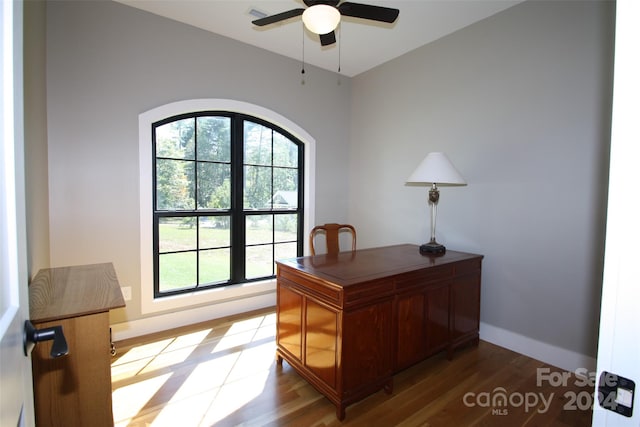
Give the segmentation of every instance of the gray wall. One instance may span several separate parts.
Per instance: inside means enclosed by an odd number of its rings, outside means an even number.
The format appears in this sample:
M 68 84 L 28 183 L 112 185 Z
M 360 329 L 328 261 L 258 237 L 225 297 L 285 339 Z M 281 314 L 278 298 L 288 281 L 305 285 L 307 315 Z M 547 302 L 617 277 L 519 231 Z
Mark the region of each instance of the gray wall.
M 138 129 L 138 114 L 173 101 L 201 98 L 227 98 L 256 104 L 281 114 L 300 126 L 316 139 L 316 221 L 347 220 L 347 199 L 348 139 L 350 81 L 345 77 L 338 86 L 335 74 L 306 66 L 306 84 L 301 84 L 300 63 L 250 46 L 113 2 L 99 1 L 56 1 L 47 3 L 47 89 L 51 266 L 58 266 L 113 261 L 121 284 L 133 287 L 133 300 L 128 303 L 126 313 L 117 310 L 111 321 L 135 320 L 140 317 L 140 281 Z
M 429 151 L 445 151 L 469 183 L 467 187 L 441 187 L 437 232 L 439 240 L 450 248 L 484 254 L 481 322 L 545 343 L 595 358 L 601 284 L 608 164 L 614 18 L 614 2 L 560 1 L 527 1 L 354 78 L 352 100 L 349 220 L 357 226 L 360 245 L 367 246 L 405 242 L 423 243 L 429 239 L 426 189 L 406 186 L 404 181 Z
M 24 37 L 24 93 L 25 115 L 25 160 L 26 168 L 25 177 L 28 253 L 28 270 L 29 278 L 33 277 L 39 270 L 50 266 L 49 249 L 49 209 L 48 186 L 47 115 L 46 94 L 46 5 L 44 0 L 24 1 L 25 32 Z

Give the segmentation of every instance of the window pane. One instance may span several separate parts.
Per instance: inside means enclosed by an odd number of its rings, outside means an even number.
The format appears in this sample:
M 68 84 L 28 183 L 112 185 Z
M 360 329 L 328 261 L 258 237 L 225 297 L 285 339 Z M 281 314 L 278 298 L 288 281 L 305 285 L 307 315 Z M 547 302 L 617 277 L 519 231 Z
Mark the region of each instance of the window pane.
M 246 244 L 249 245 L 267 243 L 271 243 L 273 238 L 273 215 L 250 215 L 246 217 L 246 226 L 245 230 L 246 236 Z
M 197 242 L 196 237 L 195 217 L 189 217 L 175 218 L 159 218 L 159 253 L 182 251 L 185 250 L 195 250 Z
M 298 166 L 298 146 L 293 142 L 279 133 L 274 132 L 273 147 L 273 166 L 283 166 L 297 168 Z
M 296 191 L 276 191 L 273 197 L 272 209 L 295 209 L 297 206 L 297 198 L 298 196 Z
M 297 257 L 297 243 L 284 243 L 275 245 L 275 260 L 277 260 Z
M 272 187 L 271 188 L 272 168 L 268 167 L 249 166 L 245 166 L 244 171 L 244 209 L 271 209 Z
M 246 278 L 249 279 L 270 276 L 274 274 L 273 265 L 273 252 L 272 245 L 262 245 L 258 246 L 246 247 Z
M 297 220 L 297 214 L 289 214 L 285 215 L 275 215 L 275 233 L 274 242 L 295 242 L 297 239 L 297 229 L 298 225 Z
M 298 186 L 298 174 L 296 169 L 273 168 L 273 175 L 274 186 L 273 209 L 296 209 L 298 204 L 298 196 L 297 192 Z
M 208 216 L 208 217 L 199 217 L 199 244 L 200 249 L 206 249 L 224 247 L 230 247 L 230 218 L 227 216 Z
M 246 164 L 271 166 L 272 162 L 272 157 L 271 153 L 272 147 L 272 131 L 271 129 L 261 125 L 247 121 L 244 121 L 244 135 L 245 139 L 244 144 L 244 163 Z
M 166 160 L 158 159 L 156 162 L 156 210 L 189 210 L 194 209 L 195 205 L 194 190 L 194 162 L 175 160 Z
M 230 127 L 231 119 L 228 117 L 207 117 L 197 117 L 197 152 L 198 160 L 204 160 L 226 162 L 230 162 L 231 136 Z
M 199 279 L 201 285 L 229 281 L 230 277 L 230 249 L 226 248 L 224 249 L 220 249 L 200 251 L 200 258 L 199 262 L 200 270 L 200 275 Z
M 198 209 L 215 209 L 226 210 L 230 209 L 231 204 L 230 165 L 217 163 L 204 163 L 198 162 Z
M 185 253 L 163 254 L 159 255 L 159 269 L 160 273 L 159 282 L 159 291 L 163 292 L 194 287 L 196 283 L 196 252 L 183 252 Z
M 273 264 L 274 274 L 277 272 L 277 266 L 275 263 L 276 260 L 284 259 L 293 258 L 297 257 L 297 243 L 289 243 L 275 244 L 274 246 L 275 248 L 274 265 Z
M 161 157 L 166 157 L 180 159 L 194 159 L 194 132 L 195 121 L 193 117 L 169 123 L 156 127 L 155 131 L 156 141 L 156 156 Z

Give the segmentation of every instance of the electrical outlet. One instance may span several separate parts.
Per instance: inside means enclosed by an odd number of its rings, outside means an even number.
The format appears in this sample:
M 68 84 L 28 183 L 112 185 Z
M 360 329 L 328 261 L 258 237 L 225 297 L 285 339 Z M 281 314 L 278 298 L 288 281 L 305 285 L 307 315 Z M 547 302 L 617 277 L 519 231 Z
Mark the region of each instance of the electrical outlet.
M 125 301 L 128 301 L 132 299 L 131 291 L 131 287 L 121 287 L 122 294 Z

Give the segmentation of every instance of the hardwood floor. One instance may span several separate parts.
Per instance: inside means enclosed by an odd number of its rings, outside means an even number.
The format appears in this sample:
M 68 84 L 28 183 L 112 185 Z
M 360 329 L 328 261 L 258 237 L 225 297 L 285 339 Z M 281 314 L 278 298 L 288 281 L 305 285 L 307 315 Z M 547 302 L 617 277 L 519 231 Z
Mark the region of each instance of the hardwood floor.
M 275 312 L 271 309 L 218 320 L 116 343 L 117 354 L 112 361 L 113 412 L 116 426 L 296 426 L 527 426 L 591 426 L 591 386 L 567 372 L 565 381 L 561 380 L 562 371 L 538 361 L 483 341 L 477 347 L 469 346 L 456 352 L 451 362 L 441 353 L 396 375 L 392 395 L 380 391 L 347 408 L 345 420 L 341 423 L 336 419 L 334 406 L 298 375 L 285 361 L 280 368 L 275 362 Z

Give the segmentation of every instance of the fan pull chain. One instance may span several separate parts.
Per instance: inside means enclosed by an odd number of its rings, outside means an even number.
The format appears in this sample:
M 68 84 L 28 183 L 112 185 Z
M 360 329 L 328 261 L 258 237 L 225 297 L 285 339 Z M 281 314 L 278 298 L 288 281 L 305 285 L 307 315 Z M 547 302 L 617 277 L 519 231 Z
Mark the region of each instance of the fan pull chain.
M 305 36 L 304 31 L 304 24 L 303 22 L 301 27 L 302 29 L 301 35 L 302 33 L 302 68 L 301 73 L 303 76 L 301 82 L 302 85 L 306 84 L 305 83 L 304 77 L 305 71 L 305 66 L 304 47 L 304 40 Z
M 338 57 L 338 73 L 342 72 L 341 71 L 341 28 L 341 23 L 339 24 L 338 41 L 338 46 L 339 50 Z

